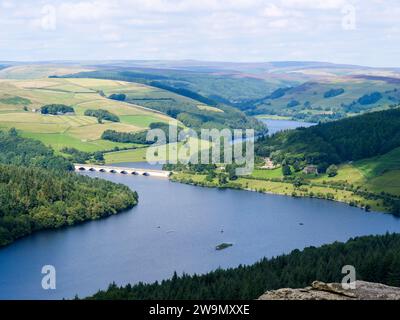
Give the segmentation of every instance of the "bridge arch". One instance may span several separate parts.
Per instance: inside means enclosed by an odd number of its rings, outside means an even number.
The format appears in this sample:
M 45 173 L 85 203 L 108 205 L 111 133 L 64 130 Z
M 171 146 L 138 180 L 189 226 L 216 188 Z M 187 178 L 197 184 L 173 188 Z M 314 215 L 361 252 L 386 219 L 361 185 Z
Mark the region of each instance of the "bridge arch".
M 152 176 L 162 178 L 168 178 L 172 172 L 161 170 L 145 169 L 122 167 L 115 167 L 104 165 L 79 164 L 74 165 L 76 171 L 96 171 L 105 173 L 105 172 L 117 174 L 117 173 L 122 174 L 149 176 Z

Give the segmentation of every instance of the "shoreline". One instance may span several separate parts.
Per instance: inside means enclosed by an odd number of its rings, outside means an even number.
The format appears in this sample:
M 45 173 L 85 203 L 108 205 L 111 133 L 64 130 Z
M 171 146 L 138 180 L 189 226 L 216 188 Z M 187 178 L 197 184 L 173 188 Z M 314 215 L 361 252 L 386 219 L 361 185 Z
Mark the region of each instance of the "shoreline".
M 371 201 L 356 195 L 353 199 L 349 198 L 349 202 L 342 199 L 335 198 L 327 198 L 327 193 L 322 193 L 319 197 L 317 193 L 312 196 L 306 195 L 300 191 L 296 193 L 296 195 L 291 194 L 282 192 L 277 192 L 265 190 L 261 190 L 256 188 L 243 187 L 240 183 L 234 182 L 229 183 L 220 186 L 213 182 L 196 181 L 192 180 L 192 181 L 185 179 L 185 177 L 180 177 L 181 173 L 174 172 L 169 178 L 169 181 L 202 187 L 211 188 L 224 189 L 239 190 L 251 192 L 255 192 L 264 194 L 284 196 L 295 198 L 307 198 L 323 200 L 332 201 L 348 205 L 349 206 L 361 209 L 367 213 L 371 212 L 376 213 L 389 214 L 396 217 L 389 209 L 383 206 L 379 205 L 374 205 L 367 209 L 360 201 L 369 202 Z M 284 185 L 290 183 L 282 182 L 271 182 L 277 184 Z M 199 176 L 199 175 L 187 173 L 183 173 L 192 177 Z M 259 182 L 263 180 L 241 178 L 244 180 L 253 180 Z M 319 188 L 315 186 L 310 186 L 316 188 Z M 333 188 L 332 191 L 336 191 Z

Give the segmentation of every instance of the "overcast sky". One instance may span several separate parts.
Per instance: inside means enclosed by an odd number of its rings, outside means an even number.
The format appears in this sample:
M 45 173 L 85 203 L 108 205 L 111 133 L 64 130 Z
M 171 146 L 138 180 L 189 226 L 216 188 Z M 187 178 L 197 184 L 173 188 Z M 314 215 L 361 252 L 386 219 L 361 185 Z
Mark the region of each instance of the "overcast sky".
M 77 1 L 55 0 L 0 0 L 0 60 L 66 60 L 139 59 L 191 59 L 221 61 L 253 61 L 308 60 L 376 66 L 400 66 L 400 0 L 394 0 L 109 0 L 83 0 Z

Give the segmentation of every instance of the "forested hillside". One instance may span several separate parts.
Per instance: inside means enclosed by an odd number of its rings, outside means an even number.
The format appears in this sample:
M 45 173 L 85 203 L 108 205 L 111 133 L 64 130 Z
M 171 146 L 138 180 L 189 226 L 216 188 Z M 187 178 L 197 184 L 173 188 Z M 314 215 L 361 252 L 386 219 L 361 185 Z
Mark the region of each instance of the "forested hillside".
M 304 166 L 306 164 L 318 164 L 321 171 L 323 171 L 331 164 L 337 164 L 342 162 L 358 160 L 384 154 L 400 146 L 400 109 L 393 109 L 391 110 L 369 113 L 359 116 L 332 122 L 322 124 L 308 128 L 301 128 L 294 130 L 279 133 L 271 137 L 266 137 L 260 140 L 256 146 L 256 151 L 259 156 L 271 156 L 273 160 L 280 163 L 285 161 L 289 164 L 300 163 Z
M 42 142 L 36 140 L 21 138 L 15 129 L 11 129 L 8 131 L 0 131 L 0 163 L 5 164 L 10 164 L 20 166 L 31 166 L 40 167 L 48 169 L 65 170 L 73 170 L 73 166 L 71 162 L 60 156 L 56 156 L 53 150 L 45 146 Z
M 38 230 L 56 228 L 67 225 L 71 225 L 88 220 L 92 220 L 115 214 L 120 211 L 134 206 L 137 202 L 137 195 L 124 185 L 118 185 L 105 180 L 91 178 L 61 171 L 48 171 L 38 168 L 26 168 L 14 166 L 0 165 L 0 246 L 6 245 L 16 239 Z
M 70 225 L 111 215 L 133 206 L 137 203 L 138 198 L 137 194 L 124 185 L 118 185 L 105 180 L 93 179 L 70 172 L 73 168 L 72 163 L 62 157 L 54 155 L 53 151 L 40 142 L 19 137 L 14 129 L 7 132 L 0 131 L 0 246 L 6 245 L 19 238 L 38 230 L 56 228 L 66 225 Z
M 185 275 L 178 277 L 175 273 L 172 279 L 158 283 L 130 285 L 119 287 L 112 283 L 106 291 L 98 291 L 91 299 L 195 299 L 203 300 L 224 299 L 255 299 L 266 291 L 284 287 L 299 288 L 307 286 L 316 279 L 326 282 L 340 282 L 344 276 L 341 272 L 343 265 L 353 265 L 356 270 L 357 280 L 362 280 L 382 283 L 394 286 L 400 286 L 400 234 L 387 234 L 382 236 L 369 236 L 352 239 L 345 243 L 335 243 L 316 248 L 312 246 L 301 251 L 296 249 L 289 254 L 270 259 L 265 259 L 251 266 L 241 266 L 237 268 L 225 270 L 219 270 L 203 275 Z

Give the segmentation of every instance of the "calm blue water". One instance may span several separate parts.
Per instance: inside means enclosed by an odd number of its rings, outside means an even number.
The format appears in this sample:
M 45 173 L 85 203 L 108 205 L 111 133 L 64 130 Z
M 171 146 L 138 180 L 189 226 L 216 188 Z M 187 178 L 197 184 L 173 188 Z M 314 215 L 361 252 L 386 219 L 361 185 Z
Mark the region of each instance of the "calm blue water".
M 149 177 L 87 172 L 91 176 L 96 176 L 128 185 L 139 192 L 140 202 L 138 206 L 127 212 L 103 220 L 86 223 L 79 226 L 52 231 L 41 232 L 18 241 L 0 251 L 0 299 L 18 298 L 49 299 L 72 298 L 76 294 L 83 297 L 105 288 L 112 280 L 119 284 L 134 283 L 141 281 L 149 282 L 170 277 L 174 271 L 192 273 L 203 273 L 221 267 L 232 267 L 242 264 L 250 264 L 265 256 L 269 257 L 307 246 L 328 243 L 338 240 L 344 241 L 353 236 L 390 232 L 400 232 L 400 221 L 389 215 L 366 212 L 343 204 L 313 199 L 300 199 L 242 191 L 209 189 L 174 183 Z M 47 292 L 41 288 L 41 267 L 48 264 L 54 265 L 57 271 L 57 290 Z M 234 246 L 222 251 L 215 251 L 215 246 L 223 242 L 233 242 Z
M 294 129 L 300 127 L 309 127 L 317 124 L 313 123 L 303 122 L 298 121 L 286 120 L 278 120 L 262 119 L 258 119 L 267 125 L 269 131 L 268 132 L 269 135 L 288 129 Z

